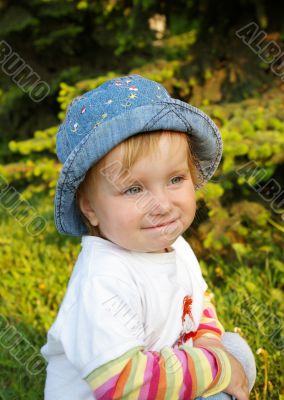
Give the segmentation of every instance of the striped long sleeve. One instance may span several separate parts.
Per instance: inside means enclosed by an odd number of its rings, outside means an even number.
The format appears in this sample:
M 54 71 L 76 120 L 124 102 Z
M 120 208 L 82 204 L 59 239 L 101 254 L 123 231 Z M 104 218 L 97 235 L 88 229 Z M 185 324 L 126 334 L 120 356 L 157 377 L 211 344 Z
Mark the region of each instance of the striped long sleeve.
M 230 363 L 224 351 L 215 347 L 206 348 L 191 347 L 185 344 L 177 348 L 165 347 L 159 353 L 154 351 L 143 351 L 143 347 L 137 347 L 128 351 L 121 356 L 101 366 L 90 373 L 85 379 L 92 389 L 95 399 L 106 400 L 119 399 L 152 400 L 193 399 L 202 394 L 208 396 L 220 392 L 229 385 L 231 374 Z
M 193 341 L 201 337 L 205 337 L 209 338 L 220 339 L 224 332 L 224 328 L 218 319 L 217 314 L 215 307 L 211 301 L 211 296 L 207 291 L 204 295 L 204 306 L 203 311 L 199 325 L 195 335 L 193 338 Z

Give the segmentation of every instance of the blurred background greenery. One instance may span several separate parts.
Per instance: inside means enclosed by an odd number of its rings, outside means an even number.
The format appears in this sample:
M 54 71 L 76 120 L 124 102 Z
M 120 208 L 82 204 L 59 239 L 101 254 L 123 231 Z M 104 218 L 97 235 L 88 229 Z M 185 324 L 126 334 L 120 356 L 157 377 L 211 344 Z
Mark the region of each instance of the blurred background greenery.
M 198 209 L 195 221 L 185 235 L 199 258 L 206 280 L 213 293 L 219 316 L 226 329 L 238 332 L 245 337 L 254 351 L 258 370 L 257 380 L 251 399 L 284 399 L 283 370 L 283 290 L 284 142 L 284 64 L 282 54 L 274 66 L 279 75 L 272 71 L 273 54 L 264 59 L 260 57 L 262 49 L 272 43 L 284 53 L 284 16 L 283 3 L 275 1 L 237 0 L 230 2 L 223 0 L 183 0 L 167 1 L 141 0 L 67 0 L 63 1 L 41 0 L 0 1 L 0 128 L 1 138 L 0 159 L 1 203 L 0 216 L 1 314 L 0 399 L 43 399 L 45 373 L 43 363 L 33 374 L 27 366 L 28 355 L 37 354 L 46 339 L 46 333 L 55 317 L 80 248 L 80 238 L 60 236 L 56 231 L 53 220 L 53 199 L 57 177 L 61 168 L 55 156 L 55 135 L 59 124 L 63 120 L 68 103 L 77 95 L 96 87 L 111 77 L 136 73 L 162 83 L 173 96 L 201 108 L 213 118 L 221 130 L 224 142 L 224 152 L 221 164 L 212 181 L 198 193 Z M 50 88 L 49 94 L 40 101 L 33 101 L 29 94 L 33 83 L 20 87 L 14 81 L 18 65 L 6 73 L 3 47 L 8 45 L 16 59 L 20 57 Z M 263 41 L 255 41 L 254 50 L 236 35 L 236 31 L 253 21 L 257 27 L 256 33 L 265 32 Z M 36 216 L 42 221 L 41 229 L 31 228 L 29 221 Z M 23 355 L 21 359 L 15 355 L 15 348 Z

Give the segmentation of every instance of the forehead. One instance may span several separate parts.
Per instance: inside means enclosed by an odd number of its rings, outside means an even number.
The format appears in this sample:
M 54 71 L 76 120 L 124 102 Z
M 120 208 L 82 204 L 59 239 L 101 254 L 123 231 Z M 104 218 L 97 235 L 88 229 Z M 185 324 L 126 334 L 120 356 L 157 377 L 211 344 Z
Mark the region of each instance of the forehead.
M 153 162 L 161 162 L 166 159 L 169 161 L 171 160 L 175 160 L 179 158 L 183 158 L 187 153 L 187 148 L 188 144 L 183 135 L 176 134 L 178 135 L 164 135 L 160 136 L 160 139 L 157 147 L 154 152 L 148 154 L 144 154 L 144 157 L 140 157 L 135 164 L 138 164 L 140 161 L 145 163 L 150 161 Z M 124 157 L 125 153 L 125 146 L 120 144 L 111 151 L 105 157 L 106 161 L 110 162 L 116 160 L 122 161 Z
M 104 171 L 109 170 L 107 177 L 110 178 L 111 174 L 118 181 L 128 179 L 146 179 L 152 177 L 158 177 L 162 174 L 169 174 L 174 171 L 187 168 L 188 166 L 187 158 L 188 148 L 188 144 L 182 135 L 180 138 L 175 135 L 171 137 L 167 136 L 161 136 L 158 146 L 157 151 L 140 158 L 128 169 L 123 168 L 123 160 L 125 151 L 123 146 L 119 145 L 105 156 L 104 165 Z M 103 172 L 102 176 L 107 176 Z

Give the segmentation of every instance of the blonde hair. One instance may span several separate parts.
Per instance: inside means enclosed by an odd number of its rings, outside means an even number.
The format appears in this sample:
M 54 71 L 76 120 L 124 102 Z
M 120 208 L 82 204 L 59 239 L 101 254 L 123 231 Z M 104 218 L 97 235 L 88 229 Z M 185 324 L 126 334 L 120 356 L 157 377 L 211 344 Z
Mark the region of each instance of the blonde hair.
M 178 138 L 186 141 L 188 145 L 187 148 L 187 161 L 193 183 L 195 187 L 199 184 L 199 179 L 200 177 L 198 167 L 198 161 L 192 149 L 190 138 L 187 133 L 176 131 L 157 130 L 145 133 L 139 133 L 128 138 L 119 144 L 122 148 L 123 152 L 122 169 L 126 174 L 136 162 L 145 157 L 156 152 L 162 135 L 167 135 L 171 140 Z M 99 171 L 104 165 L 106 156 L 104 156 L 92 166 L 88 170 L 83 181 L 79 186 L 76 193 L 76 202 L 82 218 L 88 230 L 88 234 L 94 236 L 100 236 L 99 227 L 92 225 L 82 211 L 79 204 L 79 198 L 85 194 L 91 177 Z M 124 173 L 119 176 L 123 177 Z

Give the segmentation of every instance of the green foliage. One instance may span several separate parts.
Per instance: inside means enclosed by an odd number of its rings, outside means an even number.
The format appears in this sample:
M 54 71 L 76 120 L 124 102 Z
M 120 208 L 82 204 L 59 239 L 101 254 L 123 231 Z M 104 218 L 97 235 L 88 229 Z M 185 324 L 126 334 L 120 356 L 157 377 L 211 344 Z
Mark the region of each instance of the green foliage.
M 74 260 L 79 249 L 78 239 L 68 240 L 62 238 L 56 232 L 53 222 L 53 212 L 50 200 L 42 193 L 38 193 L 36 200 L 31 199 L 39 214 L 47 220 L 45 230 L 34 237 L 29 234 L 25 226 L 21 226 L 10 215 L 6 221 L 1 224 L 1 270 L 3 278 L 2 287 L 5 292 L 5 303 L 1 304 L 0 312 L 14 319 L 19 320 L 38 331 L 44 332 L 48 329 L 56 315 L 57 307 L 63 296 L 68 279 L 73 267 Z M 9 309 L 9 313 L 7 314 L 7 306 L 14 304 L 13 309 Z M 15 233 L 11 237 L 11 232 Z M 47 273 L 46 267 L 50 271 Z
M 273 178 L 277 167 L 283 165 L 284 159 L 284 146 L 283 125 L 284 115 L 279 100 L 284 97 L 281 93 L 273 91 L 268 95 L 263 97 L 260 108 L 258 99 L 251 99 L 238 103 L 219 106 L 209 106 L 204 108 L 220 127 L 224 143 L 223 160 L 215 179 L 197 194 L 199 200 L 203 200 L 208 208 L 209 220 L 200 227 L 200 232 L 203 239 L 205 248 L 213 248 L 229 255 L 234 247 L 235 243 L 247 241 L 248 232 L 255 227 L 259 226 L 266 230 L 266 233 L 270 232 L 269 242 L 273 240 L 272 231 L 269 225 L 279 218 L 272 205 L 273 199 L 269 202 L 261 188 Z M 279 184 L 281 187 L 282 179 Z
M 23 338 L 29 343 L 31 348 L 27 351 L 26 342 L 16 345 L 16 339 L 9 339 L 15 345 L 2 351 L 0 359 L 1 373 L 0 398 L 9 399 L 27 399 L 34 400 L 43 398 L 43 390 L 45 378 L 45 371 L 41 368 L 42 373 L 34 375 L 30 374 L 25 366 L 30 355 L 34 353 L 38 354 L 41 346 L 45 343 L 46 333 L 57 314 L 58 306 L 62 300 L 79 248 L 78 239 L 63 238 L 56 233 L 53 221 L 53 212 L 51 200 L 42 191 L 31 199 L 32 204 L 41 216 L 45 218 L 47 223 L 44 231 L 38 235 L 32 237 L 28 232 L 27 227 L 20 224 L 6 210 L 0 226 L 0 244 L 1 248 L 0 259 L 2 282 L 1 286 L 3 298 L 0 304 L 0 314 L 7 317 L 10 326 Z M 17 361 L 9 349 L 15 348 L 22 354 L 27 354 L 21 362 Z M 45 364 L 42 359 L 41 367 Z
M 280 378 L 283 370 L 283 333 L 278 322 L 283 319 L 283 286 L 284 282 L 283 247 L 283 209 L 275 203 L 264 186 L 273 180 L 283 189 L 284 137 L 283 88 L 279 87 L 280 81 L 235 35 L 236 29 L 248 22 L 242 19 L 248 6 L 254 19 L 265 29 L 278 27 L 268 17 L 267 8 L 268 2 L 233 2 L 215 1 L 207 3 L 198 1 L 155 2 L 151 0 L 137 0 L 133 2 L 76 0 L 63 1 L 23 0 L 20 5 L 0 0 L 0 35 L 51 87 L 50 95 L 40 104 L 33 103 L 24 92 L 2 74 L 0 78 L 0 126 L 3 142 L 0 152 L 0 176 L 30 208 L 30 212 L 36 211 L 47 223 L 40 234 L 32 236 L 24 222 L 16 218 L 12 210 L 1 202 L 0 255 L 2 277 L 3 297 L 0 307 L 1 313 L 38 350 L 45 343 L 46 333 L 54 319 L 65 292 L 69 277 L 80 249 L 80 238 L 64 237 L 56 232 L 53 219 L 53 199 L 56 184 L 61 167 L 55 156 L 55 137 L 58 125 L 64 118 L 68 106 L 73 98 L 98 86 L 106 80 L 127 73 L 136 73 L 162 83 L 173 96 L 200 107 L 213 118 L 220 128 L 224 143 L 222 163 L 210 183 L 197 192 L 198 209 L 194 223 L 186 234 L 200 261 L 207 281 L 215 296 L 219 316 L 227 330 L 235 330 L 247 339 L 255 354 L 258 368 L 258 379 L 251 397 L 256 400 L 277 399 L 284 388 Z M 32 377 L 7 350 L 1 353 L 0 364 L 3 370 L 0 385 L 0 398 L 37 400 L 42 398 L 45 373 Z M 158 15 L 166 18 L 165 28 L 160 31 L 149 26 L 149 19 Z M 277 6 L 269 4 L 271 13 L 277 14 Z
M 14 139 L 20 130 L 22 138 L 31 136 L 33 130 L 44 129 L 55 123 L 57 111 L 54 106 L 61 81 L 71 85 L 81 80 L 100 76 L 106 71 L 116 71 L 121 74 L 158 60 L 177 62 L 180 66 L 174 77 L 177 83 L 176 95 L 197 105 L 213 103 L 249 97 L 259 89 L 264 90 L 278 79 L 270 70 L 268 64 L 266 70 L 259 66 L 260 59 L 244 45 L 235 34 L 236 29 L 247 24 L 247 6 L 250 10 L 250 18 L 261 24 L 266 21 L 266 29 L 281 30 L 280 20 L 272 21 L 267 15 L 281 15 L 280 3 L 271 4 L 266 0 L 259 2 L 237 1 L 229 6 L 227 2 L 215 0 L 206 4 L 201 1 L 178 0 L 174 2 L 157 2 L 150 0 L 138 0 L 131 2 L 109 0 L 105 1 L 75 0 L 63 1 L 23 0 L 18 4 L 3 0 L 0 3 L 0 37 L 8 43 L 14 53 L 18 54 L 51 88 L 50 95 L 39 104 L 32 103 L 27 94 L 17 88 L 10 75 L 0 74 L 0 132 L 2 138 Z M 164 26 L 158 21 L 159 17 L 165 20 Z M 152 27 L 150 21 L 157 18 Z M 6 162 L 5 154 L 0 154 Z M 223 58 L 228 61 L 220 62 Z
M 8 8 L 6 12 L 2 15 L 0 29 L 0 36 L 6 36 L 11 33 L 23 31 L 29 27 L 36 27 L 39 22 L 36 18 L 34 18 L 30 12 L 26 9 L 17 5 L 13 6 L 15 7 Z M 13 23 L 10 22 L 13 21 Z
M 247 340 L 253 350 L 257 366 L 257 377 L 256 384 L 250 397 L 254 399 L 278 399 L 283 387 L 282 374 L 283 366 L 283 319 L 284 315 L 283 300 L 283 294 L 280 288 L 283 287 L 283 281 L 284 263 L 278 259 L 281 255 L 278 247 L 272 244 L 269 249 L 265 246 L 260 246 L 257 257 L 254 251 L 242 250 L 242 260 L 234 260 L 229 263 L 217 253 L 211 255 L 209 262 L 202 261 L 203 272 L 211 283 L 210 287 L 214 293 L 215 303 L 219 313 L 222 317 L 222 322 L 227 330 L 237 332 Z M 261 243 L 266 243 L 264 238 Z

